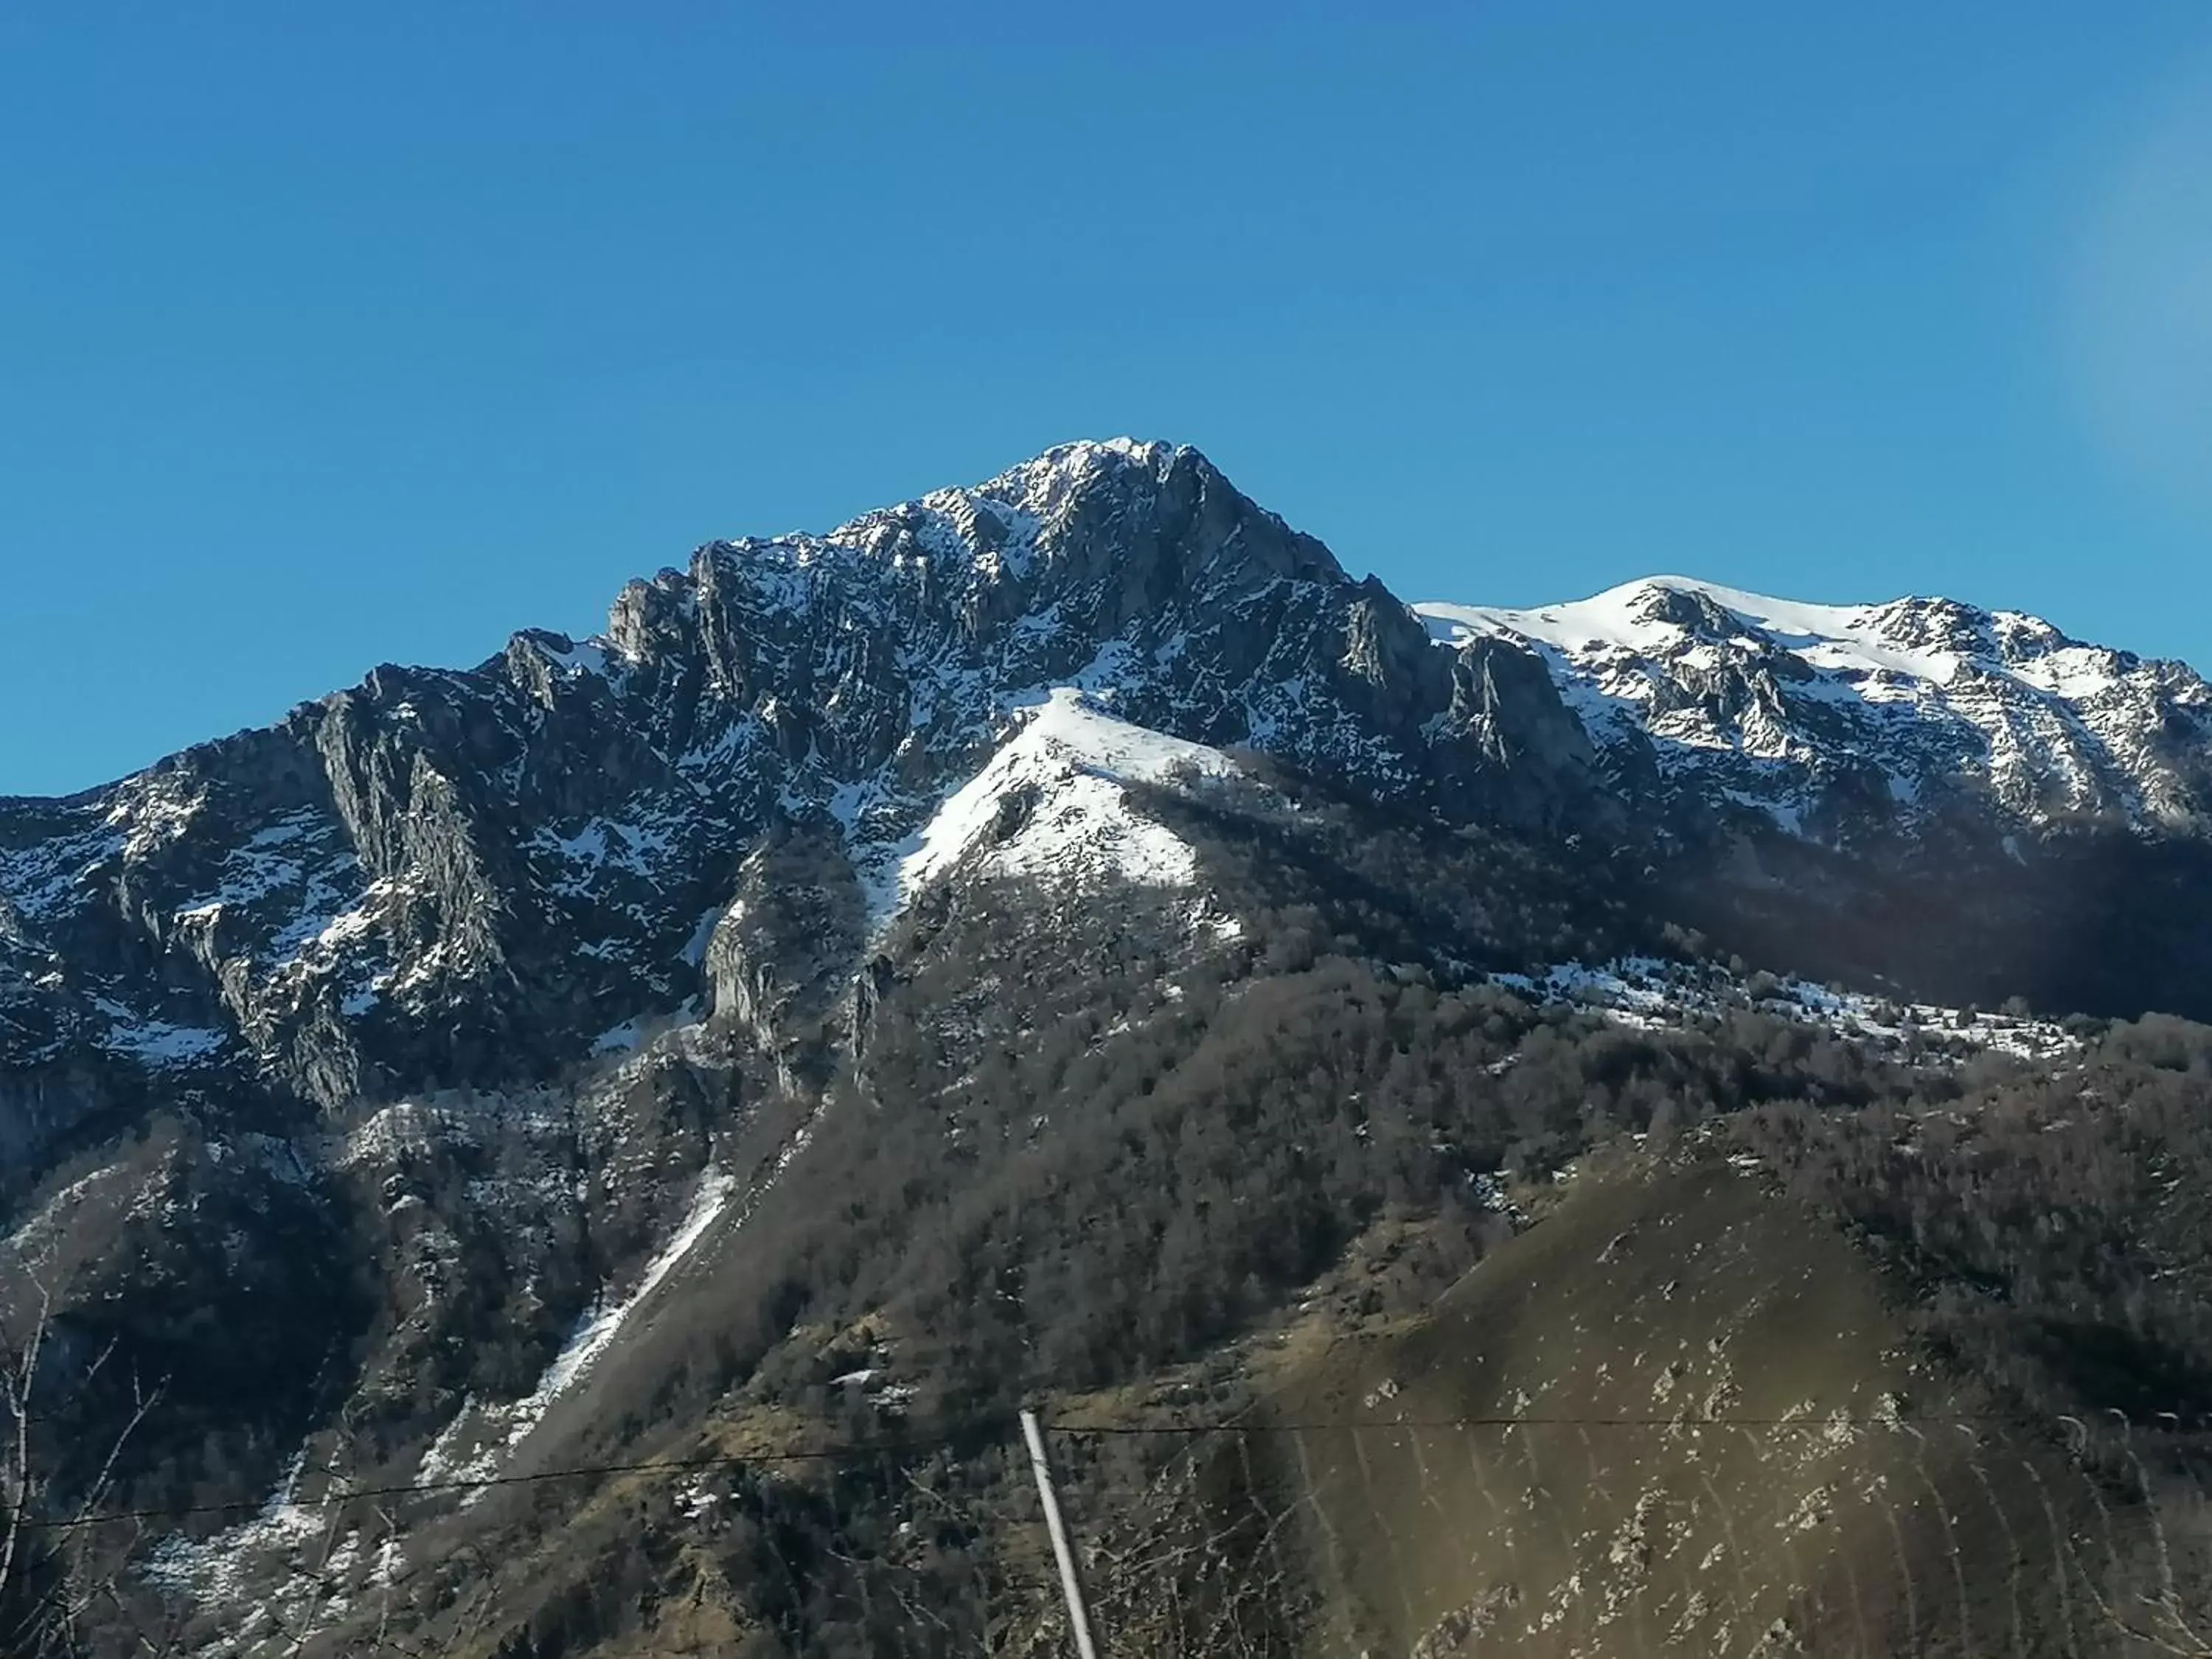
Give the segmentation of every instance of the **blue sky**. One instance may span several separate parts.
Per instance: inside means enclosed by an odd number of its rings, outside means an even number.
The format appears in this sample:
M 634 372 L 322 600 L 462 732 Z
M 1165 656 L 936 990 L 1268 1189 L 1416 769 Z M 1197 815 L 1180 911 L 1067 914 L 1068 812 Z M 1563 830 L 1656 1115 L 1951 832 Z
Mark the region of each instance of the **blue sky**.
M 526 623 L 590 632 L 618 586 L 715 536 L 827 526 L 866 507 L 981 476 L 1064 438 L 1131 433 L 1197 443 L 1248 490 L 1408 597 L 1534 603 L 1667 570 L 1818 600 L 1936 592 L 2039 611 L 2083 637 L 2212 661 L 2212 14 L 2200 3 L 1522 4 L 1395 7 L 1379 21 L 1301 0 L 1141 9 L 939 3 L 321 5 L 23 0 L 0 18 L 0 583 L 15 623 L 0 663 L 0 793 L 79 788 L 352 681 L 379 660 L 474 663 Z

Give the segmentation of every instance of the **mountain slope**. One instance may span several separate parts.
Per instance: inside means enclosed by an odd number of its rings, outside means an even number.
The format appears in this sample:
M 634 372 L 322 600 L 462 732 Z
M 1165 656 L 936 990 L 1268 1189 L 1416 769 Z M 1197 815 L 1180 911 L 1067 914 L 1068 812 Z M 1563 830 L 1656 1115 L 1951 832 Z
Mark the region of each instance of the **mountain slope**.
M 2072 1580 L 2067 1540 L 2094 1535 L 2095 1485 L 2038 1433 L 1917 1426 L 1976 1408 L 1912 1361 L 1910 1334 L 1871 1267 L 1820 1218 L 1709 1150 L 1653 1168 L 1632 1159 L 1582 1174 L 1545 1221 L 1475 1268 L 1424 1317 L 1303 1361 L 1269 1398 L 1261 1422 L 1363 1425 L 1303 1431 L 1279 1476 L 1328 1528 L 1311 1547 L 1342 1627 L 1335 1650 L 1449 1651 L 1452 1635 L 1516 1654 L 2059 1652 L 2102 1650 L 2100 1614 Z M 1595 1364 L 1589 1338 L 1608 1334 Z
M 1790 605 L 1671 580 L 1538 613 L 1407 606 L 1240 494 L 1194 450 L 1123 441 L 1065 446 L 1000 476 L 813 534 L 716 544 L 620 593 L 601 636 L 522 633 L 472 671 L 379 669 L 357 687 L 66 801 L 0 800 L 0 1326 L 52 1305 L 63 1359 L 122 1356 L 84 1386 L 50 1370 L 58 1492 L 132 1406 L 131 1367 L 170 1385 L 115 1468 L 117 1500 L 179 1519 L 124 1581 L 112 1637 L 170 1619 L 190 1652 L 362 1651 L 373 1619 L 507 1659 L 647 1644 L 678 1595 L 725 1640 L 799 1654 L 866 1650 L 878 1570 L 930 1586 L 947 1647 L 1050 1607 L 993 1576 L 1035 1568 L 1002 1522 L 1021 1481 L 1002 1431 L 1017 1399 L 1155 1392 L 1196 1369 L 1225 1408 L 1272 1376 L 1250 1347 L 1367 1250 L 1399 1252 L 1367 1296 L 1408 1313 L 1534 1220 L 1529 1273 L 1580 1234 L 1517 1200 L 1626 1139 L 1799 1107 L 1869 1127 L 1838 1161 L 1879 1170 L 1886 1112 L 1927 1123 L 2016 1073 L 2061 1093 L 2094 1030 L 1931 1007 L 2023 995 L 2051 1014 L 2212 1006 L 2204 685 L 2184 670 L 2080 647 L 2030 620 L 1917 600 L 1855 611 Z M 724 1534 L 653 1481 L 531 1485 L 561 1468 L 908 1435 L 916 1461 L 690 1494 L 747 1517 Z M 2161 1298 L 2166 1256 L 2102 1280 L 2023 1279 L 2008 1295 L 2147 1309 L 2180 1392 L 2195 1389 L 2196 1335 Z M 2022 1222 L 1970 1212 L 1993 1173 L 1914 1193 L 1913 1225 L 1966 1206 L 1925 1279 L 1979 1297 L 2010 1260 L 1952 1267 Z M 1804 1248 L 1916 1343 L 1912 1296 L 1839 1231 Z M 2185 1128 L 2089 1104 L 2130 1160 L 2193 1159 Z M 2044 1337 L 2011 1327 L 1927 1363 L 1999 1372 Z M 1798 1231 L 1890 1212 L 1849 1185 L 1790 1212 Z M 1409 1644 L 1461 1604 L 1358 1613 Z M 918 1481 L 956 1482 L 961 1519 L 925 1527 Z M 1363 1565 L 1331 1590 L 1340 1613 L 1392 1590 Z M 1588 1320 L 1559 1364 L 1621 1367 Z M 1844 995 L 1752 969 L 1850 981 Z
M 599 640 L 519 634 L 503 655 L 469 672 L 387 669 L 272 727 L 193 750 L 110 787 L 64 802 L 0 801 L 0 932 L 12 957 L 4 999 L 15 1103 L 0 1119 L 24 1146 L 146 1086 L 259 1087 L 330 1106 L 359 1094 L 507 1076 L 516 1053 L 571 1058 L 697 994 L 699 953 L 744 855 L 771 834 L 796 829 L 834 838 L 879 913 L 904 845 L 1057 687 L 1074 688 L 1126 721 L 1215 748 L 1250 744 L 1308 771 L 1531 824 L 1556 821 L 1585 795 L 1586 750 L 1540 675 L 1499 697 L 1480 647 L 1453 659 L 1425 650 L 1419 626 L 1377 586 L 1350 582 L 1326 550 L 1252 505 L 1193 451 L 1127 444 L 1069 446 L 981 486 L 866 516 L 826 536 L 708 545 L 689 568 L 625 588 Z
M 1996 1005 L 2017 995 L 2045 1010 L 2124 1013 L 2151 1008 L 2212 1016 L 2212 960 L 2201 925 L 2212 885 L 2212 688 L 2188 667 L 2081 643 L 2034 617 L 1927 599 L 1853 607 L 1800 605 L 1669 576 L 1632 584 L 1584 601 L 1517 611 L 1449 605 L 1419 606 L 1433 635 L 1450 648 L 1486 639 L 1536 653 L 1585 731 L 1612 791 L 1636 805 L 1668 911 L 1743 956 L 1804 974 L 1948 1003 Z

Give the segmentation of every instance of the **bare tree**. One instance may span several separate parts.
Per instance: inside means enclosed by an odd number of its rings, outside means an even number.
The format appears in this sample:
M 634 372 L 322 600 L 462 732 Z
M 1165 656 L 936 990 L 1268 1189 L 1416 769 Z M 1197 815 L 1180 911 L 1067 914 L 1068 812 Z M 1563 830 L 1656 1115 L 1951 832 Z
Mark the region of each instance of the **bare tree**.
M 119 1610 L 118 1570 L 139 1536 L 131 1522 L 102 1522 L 99 1510 L 113 1487 L 115 1469 L 126 1446 L 161 1398 L 161 1387 L 146 1389 L 134 1373 L 131 1386 L 131 1410 L 103 1448 L 100 1462 L 88 1478 L 64 1486 L 57 1458 L 40 1440 L 39 1408 L 53 1360 L 54 1312 L 51 1293 L 36 1275 L 26 1273 L 27 1305 L 15 1310 L 27 1328 L 19 1337 L 0 1316 L 0 1652 L 34 1659 L 84 1652 L 87 1620 L 104 1604 Z M 112 1341 L 66 1382 L 79 1393 L 95 1386 L 117 1352 Z M 117 1527 L 125 1528 L 118 1548 Z
M 2173 1476 L 2155 1482 L 2130 1444 L 2125 1455 L 2135 1468 L 2142 1498 L 2140 1513 L 2129 1517 L 2141 1528 L 2124 1554 L 2113 1553 L 2100 1575 L 2075 1552 L 2076 1569 L 2108 1628 L 2133 1650 L 2166 1656 L 2171 1659 L 2212 1659 L 2212 1506 L 2202 1492 Z
M 1271 1659 L 1297 1651 L 1304 1622 L 1312 1609 L 1296 1546 L 1297 1502 L 1269 1498 L 1250 1471 L 1185 1451 L 1157 1473 L 1107 1534 L 1091 1540 L 1085 1569 L 1095 1613 L 1121 1649 L 1173 1659 Z

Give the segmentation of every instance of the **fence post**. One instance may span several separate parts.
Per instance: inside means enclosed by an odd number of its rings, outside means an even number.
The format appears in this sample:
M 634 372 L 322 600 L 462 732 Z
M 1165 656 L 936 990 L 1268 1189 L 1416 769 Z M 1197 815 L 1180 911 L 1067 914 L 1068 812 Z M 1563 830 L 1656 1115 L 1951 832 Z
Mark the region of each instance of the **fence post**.
M 1053 1547 L 1079 1659 L 1098 1659 L 1079 1581 L 1075 1560 L 1056 1497 L 1042 1428 L 1034 1410 L 1023 1408 L 1020 1419 Z

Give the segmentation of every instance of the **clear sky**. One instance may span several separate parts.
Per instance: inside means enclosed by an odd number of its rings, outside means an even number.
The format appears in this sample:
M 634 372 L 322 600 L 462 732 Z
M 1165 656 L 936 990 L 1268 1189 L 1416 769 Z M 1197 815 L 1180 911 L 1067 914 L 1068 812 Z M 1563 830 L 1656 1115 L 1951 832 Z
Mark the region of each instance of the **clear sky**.
M 1128 433 L 1197 443 L 1248 490 L 1408 597 L 1533 604 L 1666 570 L 1817 600 L 1935 592 L 2040 611 L 2076 635 L 2212 665 L 2212 9 L 2198 0 L 1889 0 L 1856 5 L 1490 0 L 1369 9 L 1290 0 L 1127 9 L 810 0 L 808 4 L 18 0 L 0 8 L 0 793 L 76 789 L 351 682 L 379 660 L 472 664 L 523 624 L 591 632 L 618 586 L 714 537 L 828 526 L 866 507 L 986 476 L 1059 440 Z

